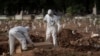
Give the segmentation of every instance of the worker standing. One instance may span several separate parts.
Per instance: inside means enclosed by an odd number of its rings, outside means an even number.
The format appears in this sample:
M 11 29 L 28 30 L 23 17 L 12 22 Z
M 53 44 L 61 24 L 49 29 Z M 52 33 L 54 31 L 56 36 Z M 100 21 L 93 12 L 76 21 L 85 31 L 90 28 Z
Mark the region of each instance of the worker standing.
M 14 51 L 15 39 L 17 39 L 20 43 L 22 47 L 22 50 L 27 50 L 27 41 L 30 42 L 28 43 L 33 45 L 33 43 L 30 38 L 28 34 L 29 29 L 28 25 L 27 27 L 19 26 L 18 26 L 11 28 L 9 31 L 9 46 L 10 50 L 8 51 L 10 51 L 10 55 L 13 55 Z
M 60 22 L 60 17 L 53 14 L 53 11 L 50 9 L 49 9 L 43 20 L 47 23 L 46 36 L 46 42 L 50 42 L 50 37 L 52 34 L 53 40 L 53 45 L 55 46 L 59 45 L 57 43 L 57 34 L 60 30 L 61 27 Z

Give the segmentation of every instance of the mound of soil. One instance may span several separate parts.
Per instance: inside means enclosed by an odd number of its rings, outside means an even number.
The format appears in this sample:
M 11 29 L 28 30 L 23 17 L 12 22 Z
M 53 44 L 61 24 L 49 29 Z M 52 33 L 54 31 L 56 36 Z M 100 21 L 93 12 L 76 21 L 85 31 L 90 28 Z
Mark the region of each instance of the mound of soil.
M 72 32 L 73 30 L 68 29 L 64 29 L 59 33 L 58 37 L 57 42 L 58 40 L 58 44 L 60 47 L 67 48 L 72 48 L 76 50 L 77 51 L 83 51 L 81 52 L 86 51 L 96 51 L 100 50 L 100 37 L 93 37 L 95 38 L 87 37 L 88 38 L 84 37 L 80 32 L 79 34 L 76 30 L 74 34 Z
M 68 29 L 63 29 L 58 35 L 58 39 L 57 39 L 59 46 L 64 47 L 68 47 L 70 45 L 70 41 L 76 41 L 78 39 L 82 38 L 82 35 L 76 32 L 75 33 L 74 35 L 72 32 L 72 30 Z

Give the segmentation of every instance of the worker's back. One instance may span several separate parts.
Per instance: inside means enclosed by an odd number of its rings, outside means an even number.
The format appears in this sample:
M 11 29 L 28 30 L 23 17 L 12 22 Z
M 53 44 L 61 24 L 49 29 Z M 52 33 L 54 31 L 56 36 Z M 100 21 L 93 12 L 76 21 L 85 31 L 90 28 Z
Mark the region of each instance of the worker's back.
M 18 31 L 23 32 L 27 32 L 27 29 L 25 27 L 21 26 L 16 26 L 18 27 L 11 28 L 9 32 L 11 32 L 14 31 L 12 32 Z

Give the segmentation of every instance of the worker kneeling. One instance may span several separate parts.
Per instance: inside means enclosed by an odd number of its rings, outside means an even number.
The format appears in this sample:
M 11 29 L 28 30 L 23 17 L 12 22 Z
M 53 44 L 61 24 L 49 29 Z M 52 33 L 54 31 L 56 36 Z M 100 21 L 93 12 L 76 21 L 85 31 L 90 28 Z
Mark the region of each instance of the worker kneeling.
M 33 46 L 33 43 L 30 38 L 28 34 L 29 29 L 28 25 L 27 27 L 20 26 L 16 26 L 16 27 L 10 29 L 9 32 L 9 45 L 10 51 L 10 55 L 13 55 L 15 42 L 15 39 L 17 39 L 20 43 L 22 47 L 22 50 L 27 50 L 27 42 L 25 41 L 28 41 L 30 45 L 31 43 Z

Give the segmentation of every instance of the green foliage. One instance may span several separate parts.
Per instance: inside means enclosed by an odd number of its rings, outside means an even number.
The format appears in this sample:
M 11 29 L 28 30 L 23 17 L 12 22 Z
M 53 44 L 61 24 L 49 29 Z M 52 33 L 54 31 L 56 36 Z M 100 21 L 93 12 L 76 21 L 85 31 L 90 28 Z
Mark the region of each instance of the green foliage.
M 71 16 L 73 13 L 73 9 L 70 5 L 70 7 L 68 7 L 66 11 L 67 13 L 67 15 Z
M 81 5 L 75 5 L 73 6 L 69 6 L 66 11 L 68 15 L 72 15 L 79 14 L 85 11 L 85 7 Z

